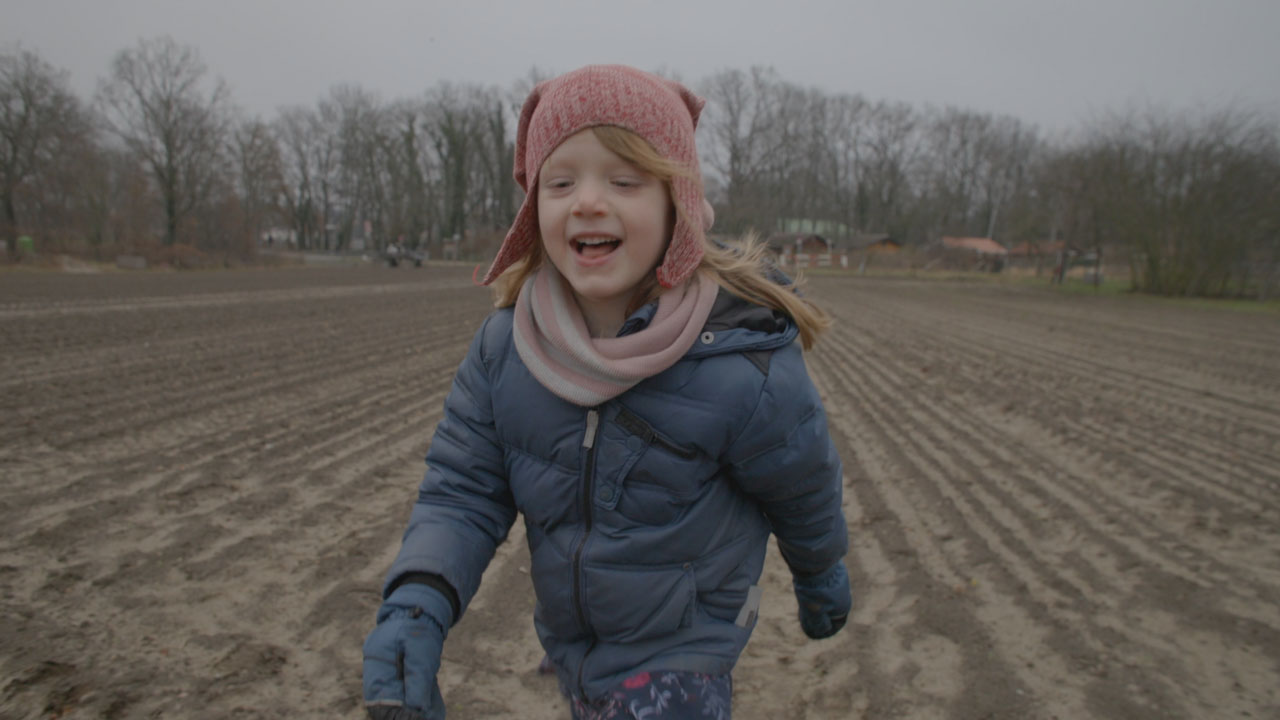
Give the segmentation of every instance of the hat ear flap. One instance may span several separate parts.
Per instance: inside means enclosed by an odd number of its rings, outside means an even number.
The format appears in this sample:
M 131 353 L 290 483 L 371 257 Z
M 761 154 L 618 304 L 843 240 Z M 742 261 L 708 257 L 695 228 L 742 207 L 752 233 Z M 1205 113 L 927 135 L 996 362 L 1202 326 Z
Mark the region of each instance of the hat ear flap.
M 706 104 L 706 100 L 696 95 L 682 84 L 669 81 L 672 89 L 676 91 L 688 109 L 691 117 L 694 128 L 696 129 L 701 112 Z
M 516 182 L 527 192 L 528 188 L 528 181 L 525 155 L 528 145 L 528 133 L 532 118 L 541 98 L 543 88 L 546 83 L 545 81 L 535 86 L 524 103 L 518 123 L 517 135 L 515 145 L 513 175 Z

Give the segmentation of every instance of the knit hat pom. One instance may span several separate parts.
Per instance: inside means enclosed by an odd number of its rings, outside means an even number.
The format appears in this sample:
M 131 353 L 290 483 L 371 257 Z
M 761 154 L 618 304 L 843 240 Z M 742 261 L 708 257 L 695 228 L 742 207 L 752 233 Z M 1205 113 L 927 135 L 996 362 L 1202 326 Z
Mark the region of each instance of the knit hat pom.
M 519 121 L 515 149 L 514 178 L 527 193 L 516 217 L 493 262 L 481 283 L 488 285 L 514 263 L 526 256 L 539 237 L 536 189 L 538 172 L 556 146 L 585 128 L 608 125 L 624 128 L 644 138 L 664 157 L 689 170 L 689 177 L 678 176 L 672 180 L 672 193 L 679 210 L 669 246 L 656 274 L 661 286 L 672 288 L 687 280 L 701 262 L 705 232 L 710 229 L 714 214 L 704 196 L 694 136 L 696 125 L 705 101 L 681 84 L 627 66 L 594 64 L 538 84 L 526 99 Z

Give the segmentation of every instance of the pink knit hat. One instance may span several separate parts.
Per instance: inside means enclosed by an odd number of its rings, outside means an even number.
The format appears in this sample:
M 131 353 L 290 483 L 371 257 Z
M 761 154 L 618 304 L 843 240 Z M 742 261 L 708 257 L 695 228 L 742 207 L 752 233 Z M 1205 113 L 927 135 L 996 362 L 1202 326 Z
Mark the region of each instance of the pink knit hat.
M 620 126 L 643 137 L 664 157 L 688 169 L 693 177 L 675 177 L 672 183 L 678 210 L 672 238 L 656 276 L 662 286 L 669 288 L 679 285 L 693 273 L 702 258 L 704 234 L 713 220 L 710 206 L 704 197 L 694 135 L 696 124 L 705 101 L 678 83 L 625 66 L 594 64 L 538 84 L 528 96 L 521 112 L 515 146 L 514 178 L 526 192 L 525 199 L 482 284 L 489 284 L 539 242 L 536 189 L 539 170 L 553 150 L 567 138 L 584 129 L 602 125 Z

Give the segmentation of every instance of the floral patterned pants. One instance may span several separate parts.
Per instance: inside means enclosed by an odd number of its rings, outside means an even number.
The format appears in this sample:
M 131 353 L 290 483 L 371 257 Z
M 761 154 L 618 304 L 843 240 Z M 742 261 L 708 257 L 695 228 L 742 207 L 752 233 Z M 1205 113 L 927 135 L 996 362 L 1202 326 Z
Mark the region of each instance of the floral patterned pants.
M 664 720 L 730 720 L 730 704 L 732 692 L 732 681 L 729 675 L 710 675 L 684 671 L 670 672 L 657 671 L 640 673 L 626 679 L 620 686 L 593 702 L 577 696 L 562 685 L 561 690 L 569 700 L 574 720 L 646 720 L 653 718 Z

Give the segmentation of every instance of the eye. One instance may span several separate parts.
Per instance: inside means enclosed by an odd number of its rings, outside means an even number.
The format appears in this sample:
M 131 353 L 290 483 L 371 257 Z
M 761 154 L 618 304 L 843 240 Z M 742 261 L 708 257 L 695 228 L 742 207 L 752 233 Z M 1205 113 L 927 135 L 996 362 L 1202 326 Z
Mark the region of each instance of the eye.
M 632 188 L 641 187 L 647 184 L 648 178 L 638 175 L 624 175 L 615 177 L 612 181 L 614 185 L 624 188 Z

